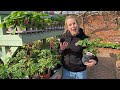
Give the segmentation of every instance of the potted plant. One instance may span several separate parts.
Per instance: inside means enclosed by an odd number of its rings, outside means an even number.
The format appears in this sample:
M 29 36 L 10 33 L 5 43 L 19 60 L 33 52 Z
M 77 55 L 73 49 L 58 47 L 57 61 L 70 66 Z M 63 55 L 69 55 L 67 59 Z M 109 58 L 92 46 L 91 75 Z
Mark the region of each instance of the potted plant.
M 26 12 L 22 11 L 13 11 L 11 14 L 5 17 L 4 17 L 3 21 L 1 25 L 2 28 L 8 28 L 6 29 L 10 32 L 13 32 L 14 35 L 17 30 L 20 31 L 25 29 L 24 22 L 24 17 L 26 16 Z
M 95 40 L 90 40 L 87 38 L 83 40 L 79 40 L 76 44 L 76 46 L 80 45 L 85 48 L 83 51 L 83 58 L 82 59 L 83 63 L 87 61 L 96 56 L 97 53 L 99 53 L 99 50 L 97 48 L 97 44 L 102 40 L 98 38 Z
M 47 47 L 43 45 L 43 43 L 39 40 L 40 41 L 36 41 L 33 43 L 27 43 L 29 44 L 25 45 L 24 46 L 19 48 L 16 52 L 12 58 L 10 58 L 7 64 L 6 69 L 4 67 L 3 69 L 1 68 L 2 69 L 1 72 L 4 68 L 4 74 L 2 71 L 1 76 L 1 78 L 5 78 L 8 77 L 10 79 L 39 79 L 37 78 L 41 79 L 44 79 L 43 74 L 44 76 L 44 74 L 48 76 L 47 78 L 45 77 L 46 79 L 50 78 L 51 73 L 51 69 L 52 70 L 57 66 L 55 65 L 60 64 L 60 56 L 57 51 L 56 46 L 55 44 L 55 48 L 51 49 L 48 47 L 47 49 Z M 28 56 L 27 58 L 24 56 Z M 2 75 L 4 76 L 6 77 L 2 77 Z M 48 71 L 48 75 L 47 73 Z
M 56 55 L 58 54 L 54 51 L 52 51 L 48 49 L 45 49 L 41 50 L 41 51 L 38 56 L 39 56 L 39 61 L 38 59 L 39 64 L 38 64 L 40 76 L 42 74 L 46 74 L 47 71 L 50 76 L 50 71 L 54 69 L 56 65 L 60 63 L 59 56 L 60 55 Z
M 27 68 L 28 68 L 26 63 L 29 61 L 25 61 L 27 60 L 23 57 L 27 55 L 26 51 L 23 49 L 22 50 L 18 50 L 17 54 L 13 57 L 9 59 L 8 63 L 6 64 L 8 64 L 7 71 L 10 77 L 10 79 L 25 79 L 26 75 L 25 72 L 26 74 Z
M 94 40 L 90 40 L 87 38 L 83 40 L 79 40 L 76 44 L 76 46 L 80 45 L 85 48 L 84 50 L 84 54 L 88 54 L 86 53 L 91 52 L 93 54 L 91 55 L 96 55 L 98 53 L 97 44 L 102 40 L 98 38 Z

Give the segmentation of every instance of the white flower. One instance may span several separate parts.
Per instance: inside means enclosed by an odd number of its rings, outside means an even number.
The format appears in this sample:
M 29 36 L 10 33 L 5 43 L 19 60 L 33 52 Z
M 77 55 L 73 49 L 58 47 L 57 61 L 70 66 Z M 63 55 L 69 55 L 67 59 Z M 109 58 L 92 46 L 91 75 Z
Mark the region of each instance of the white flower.
M 118 44 L 120 42 L 114 42 Z
M 60 41 L 59 37 L 57 40 Z
M 78 46 L 77 42 L 76 44 L 75 42 L 75 46 Z

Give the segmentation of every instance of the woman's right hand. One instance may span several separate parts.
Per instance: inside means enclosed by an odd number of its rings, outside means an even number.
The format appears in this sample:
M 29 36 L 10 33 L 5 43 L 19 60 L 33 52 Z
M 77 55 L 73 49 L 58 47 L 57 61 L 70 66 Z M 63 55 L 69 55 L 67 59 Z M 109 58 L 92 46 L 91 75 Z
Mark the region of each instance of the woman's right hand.
M 60 43 L 60 48 L 61 50 L 65 50 L 68 46 L 68 43 L 64 41 L 63 43 Z

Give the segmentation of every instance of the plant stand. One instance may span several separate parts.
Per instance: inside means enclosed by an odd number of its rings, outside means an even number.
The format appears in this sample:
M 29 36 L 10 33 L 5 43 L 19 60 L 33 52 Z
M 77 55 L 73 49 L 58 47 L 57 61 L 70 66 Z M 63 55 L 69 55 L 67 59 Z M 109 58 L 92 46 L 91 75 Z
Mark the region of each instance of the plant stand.
M 45 43 L 45 39 L 49 37 L 52 37 L 60 35 L 63 33 L 63 28 L 59 29 L 51 30 L 50 31 L 46 29 L 47 30 L 41 30 L 43 31 L 39 30 L 35 30 L 31 32 L 32 31 L 20 32 L 21 33 L 16 32 L 15 35 L 11 35 L 11 32 L 8 32 L 4 29 L 0 28 L 0 59 L 5 63 L 7 63 L 9 59 L 9 57 L 11 57 L 15 54 L 16 50 L 20 47 L 18 46 L 22 46 L 26 43 L 32 42 L 38 40 L 43 39 Z M 5 15 L 0 14 L 0 24 L 2 21 L 2 19 Z

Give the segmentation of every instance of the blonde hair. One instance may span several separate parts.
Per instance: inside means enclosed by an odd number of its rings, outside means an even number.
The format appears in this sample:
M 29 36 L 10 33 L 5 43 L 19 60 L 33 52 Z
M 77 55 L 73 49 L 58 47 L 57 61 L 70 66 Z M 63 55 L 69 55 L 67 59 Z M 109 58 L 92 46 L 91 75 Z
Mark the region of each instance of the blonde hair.
M 65 34 L 68 30 L 67 21 L 69 19 L 75 19 L 75 21 L 76 21 L 78 25 L 80 25 L 79 18 L 77 16 L 73 15 L 70 15 L 66 16 L 64 28 L 64 32 Z

